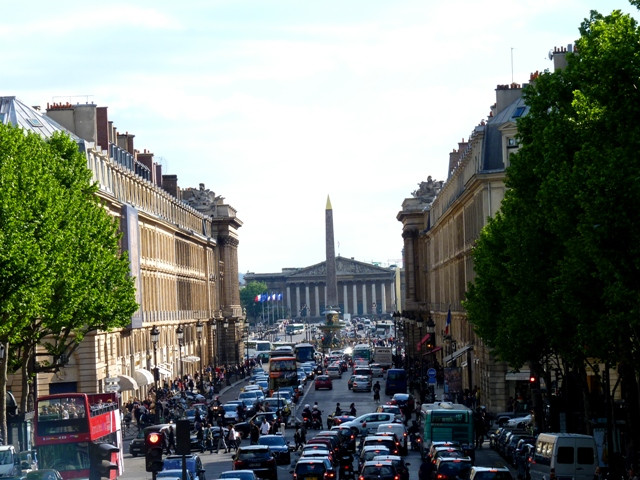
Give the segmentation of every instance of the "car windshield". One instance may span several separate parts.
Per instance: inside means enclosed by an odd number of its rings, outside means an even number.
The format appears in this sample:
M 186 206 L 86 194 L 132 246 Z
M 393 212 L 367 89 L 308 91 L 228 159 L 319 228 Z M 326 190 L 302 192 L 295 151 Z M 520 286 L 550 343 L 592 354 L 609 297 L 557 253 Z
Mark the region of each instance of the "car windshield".
M 275 437 L 260 437 L 259 440 L 259 444 L 264 445 L 274 446 L 279 445 L 285 445 L 286 443 L 283 437 L 273 436 Z
M 441 462 L 437 472 L 447 475 L 451 475 L 455 476 L 462 471 L 467 470 L 471 467 L 469 462 L 455 461 L 449 461 L 445 462 Z
M 268 449 L 263 450 L 242 450 L 238 453 L 238 457 L 244 460 L 258 459 L 262 459 L 269 458 L 270 454 Z
M 166 470 L 182 469 L 182 458 L 165 458 L 163 465 L 163 469 Z M 187 458 L 186 463 L 188 470 L 193 470 L 195 466 L 195 460 Z
M 223 409 L 227 412 L 236 412 L 237 408 L 237 405 L 231 404 L 225 404 L 224 406 L 223 404 Z
M 477 480 L 511 480 L 512 478 L 509 472 L 501 471 L 484 471 L 480 472 L 476 472 L 474 478 Z
M 389 465 L 370 465 L 364 467 L 362 474 L 364 476 L 372 475 L 385 476 L 390 476 L 394 474 L 393 466 Z
M 218 478 L 220 479 L 225 478 L 239 478 L 242 480 L 254 480 L 256 477 L 253 472 L 241 471 L 228 471 L 220 474 Z

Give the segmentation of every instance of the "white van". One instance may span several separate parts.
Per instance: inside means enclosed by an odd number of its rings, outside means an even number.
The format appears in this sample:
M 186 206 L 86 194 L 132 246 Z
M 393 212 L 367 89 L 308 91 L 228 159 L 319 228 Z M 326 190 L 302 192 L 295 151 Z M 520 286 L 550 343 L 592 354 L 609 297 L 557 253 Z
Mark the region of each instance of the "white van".
M 576 480 L 593 480 L 595 471 L 598 464 L 596 445 L 593 436 L 565 433 L 541 433 L 536 440 L 534 456 L 530 464 L 530 472 L 531 480 L 549 480 L 551 470 L 555 469 L 555 475 L 558 479 L 569 478 Z
M 19 476 L 21 475 L 21 464 L 20 459 L 13 445 L 6 445 L 4 446 L 0 446 L 0 477 Z

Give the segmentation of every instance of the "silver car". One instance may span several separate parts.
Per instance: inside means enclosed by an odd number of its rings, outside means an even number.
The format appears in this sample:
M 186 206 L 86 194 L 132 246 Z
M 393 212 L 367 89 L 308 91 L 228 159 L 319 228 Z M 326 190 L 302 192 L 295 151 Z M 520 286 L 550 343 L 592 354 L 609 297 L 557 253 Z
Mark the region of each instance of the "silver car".
M 352 386 L 352 391 L 355 392 L 359 391 L 372 392 L 372 380 L 368 376 L 360 375 L 356 375 L 353 381 Z

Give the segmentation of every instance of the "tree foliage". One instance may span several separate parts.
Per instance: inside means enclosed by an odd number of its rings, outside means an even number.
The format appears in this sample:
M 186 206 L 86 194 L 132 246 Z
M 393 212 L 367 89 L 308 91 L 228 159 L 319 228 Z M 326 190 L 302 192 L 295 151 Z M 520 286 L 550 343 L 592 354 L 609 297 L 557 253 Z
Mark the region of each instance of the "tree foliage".
M 502 359 L 517 367 L 528 361 L 537 363 L 550 353 L 559 354 L 567 363 L 576 364 L 594 358 L 614 364 L 621 361 L 639 366 L 640 338 L 640 229 L 636 211 L 640 201 L 640 91 L 640 33 L 634 19 L 616 10 L 606 17 L 594 11 L 582 24 L 575 54 L 567 54 L 568 66 L 553 73 L 544 72 L 523 92 L 530 109 L 529 114 L 518 121 L 520 149 L 511 159 L 506 178 L 508 190 L 503 201 L 501 214 L 490 220 L 479 239 L 473 253 L 477 277 L 469 289 L 465 306 L 477 331 Z
M 253 281 L 247 283 L 244 288 L 240 292 L 241 303 L 246 310 L 247 316 L 248 318 L 257 319 L 262 313 L 262 302 L 255 302 L 256 296 L 267 292 L 268 287 L 265 282 L 257 282 Z
M 12 126 L 0 125 L 0 316 L 0 341 L 12 349 L 10 369 L 24 368 L 26 373 L 59 368 L 59 363 L 33 361 L 36 345 L 41 345 L 54 360 L 71 353 L 88 332 L 127 326 L 137 308 L 133 280 L 130 276 L 127 254 L 120 252 L 117 224 L 95 195 L 97 187 L 91 184 L 91 174 L 86 165 L 86 158 L 68 136 L 58 133 L 47 142 L 37 135 Z

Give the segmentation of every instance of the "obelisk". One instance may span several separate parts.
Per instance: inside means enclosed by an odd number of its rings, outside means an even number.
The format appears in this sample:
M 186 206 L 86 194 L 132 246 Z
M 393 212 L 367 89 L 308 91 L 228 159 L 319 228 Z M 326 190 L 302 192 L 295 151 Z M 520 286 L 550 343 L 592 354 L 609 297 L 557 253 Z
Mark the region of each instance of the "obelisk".
M 330 199 L 328 194 L 325 213 L 326 225 L 326 299 L 327 303 L 326 308 L 327 310 L 334 309 L 338 310 L 338 295 L 337 284 L 336 263 L 334 239 L 333 214 Z

